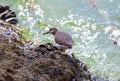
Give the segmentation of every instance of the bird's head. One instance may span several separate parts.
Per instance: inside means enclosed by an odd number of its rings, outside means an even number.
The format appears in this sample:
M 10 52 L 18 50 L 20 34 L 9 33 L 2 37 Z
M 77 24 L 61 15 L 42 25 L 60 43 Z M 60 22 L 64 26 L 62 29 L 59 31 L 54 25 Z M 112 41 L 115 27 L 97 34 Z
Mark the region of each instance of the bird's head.
M 59 30 L 56 28 L 49 28 L 51 29 L 47 32 L 43 33 L 43 35 L 48 34 L 56 35 L 54 34 Z

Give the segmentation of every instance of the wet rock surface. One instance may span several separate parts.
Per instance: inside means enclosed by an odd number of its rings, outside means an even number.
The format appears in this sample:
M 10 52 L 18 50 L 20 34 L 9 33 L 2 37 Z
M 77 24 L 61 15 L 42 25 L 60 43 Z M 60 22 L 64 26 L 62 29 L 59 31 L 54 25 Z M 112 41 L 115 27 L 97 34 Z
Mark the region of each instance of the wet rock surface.
M 0 31 L 0 81 L 93 81 L 93 79 L 91 79 L 91 74 L 88 70 L 86 65 L 78 60 L 78 59 L 68 56 L 70 55 L 65 54 L 65 52 L 49 43 L 36 46 L 32 48 L 30 48 L 22 49 L 26 46 L 22 46 L 25 45 L 20 41 L 22 40 L 17 40 L 8 35 L 9 36 L 7 36 L 3 34 L 7 31 L 6 30 L 4 31 L 0 29 L 1 33 Z M 103 81 L 105 80 L 101 79 L 94 78 L 94 81 Z

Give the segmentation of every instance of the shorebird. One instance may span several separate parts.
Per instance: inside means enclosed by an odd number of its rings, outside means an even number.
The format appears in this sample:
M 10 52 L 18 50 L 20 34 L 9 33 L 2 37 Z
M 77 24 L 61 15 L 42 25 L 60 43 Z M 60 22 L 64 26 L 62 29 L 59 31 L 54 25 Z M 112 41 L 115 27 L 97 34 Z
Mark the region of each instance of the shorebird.
M 43 35 L 47 34 L 51 34 L 54 35 L 55 39 L 55 42 L 60 45 L 68 48 L 72 48 L 73 44 L 73 40 L 71 36 L 67 33 L 59 31 L 57 28 L 49 28 L 51 29 L 47 32 L 43 33 Z

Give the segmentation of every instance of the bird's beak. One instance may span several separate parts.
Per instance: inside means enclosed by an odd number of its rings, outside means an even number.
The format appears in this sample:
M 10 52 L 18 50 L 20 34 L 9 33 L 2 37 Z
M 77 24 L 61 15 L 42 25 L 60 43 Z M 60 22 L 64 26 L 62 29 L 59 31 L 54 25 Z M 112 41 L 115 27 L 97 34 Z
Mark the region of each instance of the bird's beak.
M 49 31 L 44 33 L 43 34 L 43 35 L 51 33 Z

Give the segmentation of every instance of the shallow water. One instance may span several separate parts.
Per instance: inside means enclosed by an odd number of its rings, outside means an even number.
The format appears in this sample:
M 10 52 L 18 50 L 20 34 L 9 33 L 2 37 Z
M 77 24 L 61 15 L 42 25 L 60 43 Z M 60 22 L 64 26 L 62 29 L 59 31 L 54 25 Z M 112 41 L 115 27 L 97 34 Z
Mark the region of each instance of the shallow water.
M 46 31 L 51 27 L 56 27 L 62 31 L 69 32 L 67 33 L 71 34 L 74 40 L 73 52 L 75 53 L 75 56 L 89 65 L 89 69 L 94 73 L 92 74 L 98 75 L 105 78 L 110 80 L 111 81 L 116 81 L 120 80 L 120 58 L 119 60 L 120 54 L 120 30 L 119 32 L 120 26 L 120 19 L 118 18 L 120 15 L 120 1 L 118 0 L 95 0 L 95 5 L 97 8 L 96 10 L 93 6 L 94 3 L 90 3 L 89 0 L 59 0 L 61 1 L 55 0 L 36 0 L 35 2 L 35 6 L 34 10 L 29 9 L 29 1 L 22 5 L 20 5 L 20 1 L 14 0 L 12 0 L 12 2 L 8 0 L 0 0 L 2 5 L 3 4 L 8 5 L 17 13 L 19 21 L 21 26 L 24 26 L 24 28 L 29 28 L 31 32 L 35 34 L 35 40 L 37 40 L 37 42 L 42 43 L 50 42 L 54 43 L 54 40 L 52 35 L 47 35 L 43 36 L 42 33 Z M 46 23 L 49 27 L 40 27 L 37 22 L 42 22 Z M 118 45 L 114 45 L 114 41 L 118 41 Z

